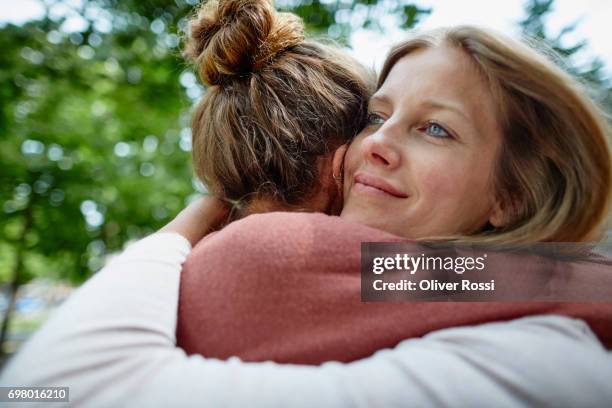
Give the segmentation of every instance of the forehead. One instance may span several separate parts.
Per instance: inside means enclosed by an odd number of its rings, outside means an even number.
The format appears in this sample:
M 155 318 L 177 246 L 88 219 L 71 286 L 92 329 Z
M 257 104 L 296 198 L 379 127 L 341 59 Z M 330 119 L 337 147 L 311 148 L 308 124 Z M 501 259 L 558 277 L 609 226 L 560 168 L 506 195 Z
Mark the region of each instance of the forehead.
M 418 112 L 420 108 L 427 108 L 433 104 L 451 106 L 461 114 L 463 124 L 475 130 L 475 134 L 484 136 L 500 132 L 496 102 L 485 78 L 469 55 L 459 48 L 448 46 L 440 46 L 417 50 L 401 58 L 392 68 L 384 82 L 373 98 L 373 101 L 384 100 L 390 103 L 396 109 L 403 112 Z
M 459 49 L 448 46 L 419 49 L 401 58 L 392 68 L 377 94 L 382 94 L 395 100 L 408 96 L 412 99 L 421 95 L 438 97 L 451 98 L 466 105 L 474 105 L 479 109 L 485 97 L 489 102 L 491 98 L 486 82 L 469 56 Z

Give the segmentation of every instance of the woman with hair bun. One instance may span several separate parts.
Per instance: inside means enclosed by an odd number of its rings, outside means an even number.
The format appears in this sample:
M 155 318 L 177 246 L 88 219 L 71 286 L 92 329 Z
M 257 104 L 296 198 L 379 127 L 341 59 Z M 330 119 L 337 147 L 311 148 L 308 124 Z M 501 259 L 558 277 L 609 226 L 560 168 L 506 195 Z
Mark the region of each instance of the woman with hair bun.
M 305 39 L 303 23 L 295 14 L 276 12 L 270 0 L 213 0 L 203 4 L 191 22 L 191 31 L 184 54 L 193 62 L 202 82 L 209 88 L 195 110 L 192 125 L 194 166 L 197 174 L 213 195 L 236 204 L 241 209 L 237 216 L 272 210 L 305 210 L 338 213 L 341 200 L 330 170 L 331 152 L 349 141 L 365 126 L 367 103 L 374 86 L 374 76 L 340 49 Z
M 393 242 L 431 239 L 517 242 L 591 240 L 604 226 L 610 191 L 610 156 L 607 124 L 570 78 L 533 51 L 480 29 L 460 28 L 422 35 L 391 51 L 363 129 L 349 146 L 328 157 L 334 146 L 353 137 L 350 118 L 364 118 L 354 91 L 369 89 L 336 65 L 341 75 L 329 90 L 327 65 L 339 61 L 300 43 L 288 27 L 296 27 L 294 17 L 275 13 L 267 1 L 227 1 L 207 3 L 200 11 L 188 52 L 197 62 L 202 80 L 212 86 L 194 117 L 194 157 L 199 176 L 224 200 L 244 200 L 247 208 L 241 215 L 278 208 L 330 209 L 335 181 L 344 181 L 342 217 L 279 213 L 251 215 L 202 240 L 226 215 L 227 207 L 210 197 L 190 205 L 161 231 L 131 246 L 74 294 L 31 340 L 0 377 L 1 385 L 70 386 L 71 402 L 85 406 L 390 406 L 605 406 L 612 400 L 610 355 L 598 339 L 612 340 L 609 304 L 587 305 L 558 317 L 555 304 L 451 304 L 407 304 L 405 320 L 389 320 L 385 313 L 362 318 L 367 306 L 359 302 L 358 243 L 382 237 Z M 292 353 L 298 344 L 312 356 L 370 356 L 344 365 L 332 362 L 316 366 L 216 360 L 175 347 L 179 284 L 193 289 L 183 303 L 196 305 L 196 312 L 186 318 L 201 338 L 213 339 L 216 347 L 249 352 L 264 361 L 273 353 Z M 370 355 L 387 333 L 402 333 L 389 348 Z M 192 246 L 199 242 L 189 260 L 181 282 L 181 266 Z M 324 118 L 314 115 L 320 107 L 338 115 Z M 597 327 L 570 317 L 590 316 Z

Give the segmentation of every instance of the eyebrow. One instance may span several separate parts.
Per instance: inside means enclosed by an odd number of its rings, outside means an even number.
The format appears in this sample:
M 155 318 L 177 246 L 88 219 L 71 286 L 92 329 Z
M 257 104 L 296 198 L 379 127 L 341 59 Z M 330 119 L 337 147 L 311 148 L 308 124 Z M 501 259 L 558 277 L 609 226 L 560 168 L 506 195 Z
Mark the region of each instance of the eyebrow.
M 392 105 L 391 99 L 387 96 L 383 94 L 375 94 L 369 99 L 369 104 L 376 103 L 380 103 L 388 105 Z
M 448 104 L 434 99 L 427 99 L 421 104 L 424 106 L 429 108 L 438 109 L 449 110 L 461 116 L 468 121 L 472 120 L 460 107 L 452 104 Z M 369 99 L 369 104 L 375 103 L 379 103 L 387 105 L 393 105 L 391 99 L 387 95 L 383 94 L 375 94 Z
M 423 105 L 430 108 L 448 110 L 453 112 L 461 116 L 468 121 L 472 121 L 472 119 L 458 106 L 431 99 L 423 101 Z

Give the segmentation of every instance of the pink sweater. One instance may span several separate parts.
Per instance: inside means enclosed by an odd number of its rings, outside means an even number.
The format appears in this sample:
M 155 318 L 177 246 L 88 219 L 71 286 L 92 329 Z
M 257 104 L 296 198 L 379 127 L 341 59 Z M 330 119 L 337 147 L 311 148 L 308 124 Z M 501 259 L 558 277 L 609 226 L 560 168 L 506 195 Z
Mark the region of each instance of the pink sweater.
M 273 360 L 279 362 L 313 364 L 334 360 L 347 362 L 368 356 L 377 350 L 394 346 L 403 339 L 422 336 L 430 332 L 445 328 L 507 320 L 535 314 L 558 314 L 584 319 L 604 344 L 612 348 L 612 302 L 585 303 L 537 302 L 387 302 L 361 303 L 360 242 L 406 242 L 422 253 L 422 247 L 389 233 L 321 214 L 291 213 L 269 213 L 251 216 L 231 224 L 218 233 L 210 235 L 196 246 L 184 264 L 181 281 L 177 335 L 178 344 L 190 354 L 197 353 L 213 358 L 239 357 L 245 361 Z M 612 267 L 608 264 L 593 273 L 580 275 L 592 283 L 594 278 L 602 287 L 612 288 Z M 517 265 L 506 265 L 513 275 L 521 266 Z

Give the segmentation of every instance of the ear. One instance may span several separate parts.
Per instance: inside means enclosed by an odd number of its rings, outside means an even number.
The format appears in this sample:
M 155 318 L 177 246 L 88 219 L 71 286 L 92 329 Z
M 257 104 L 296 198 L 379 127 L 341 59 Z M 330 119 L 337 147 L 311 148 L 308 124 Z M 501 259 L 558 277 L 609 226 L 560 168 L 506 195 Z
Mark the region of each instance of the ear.
M 489 216 L 489 223 L 495 227 L 498 228 L 506 226 L 510 220 L 510 207 L 499 199 L 495 199 L 491 212 Z
M 348 149 L 348 144 L 344 144 L 337 148 L 333 155 L 332 164 L 332 173 L 335 178 L 337 183 L 341 183 L 343 180 L 343 168 L 344 158 L 346 153 Z
M 319 184 L 318 193 L 306 202 L 306 207 L 312 210 L 325 213 L 329 215 L 339 215 L 343 205 L 342 194 L 342 185 L 341 180 L 336 180 L 334 176 L 341 175 L 343 158 L 346 147 L 341 147 L 327 154 L 317 157 L 317 169 L 319 176 Z

